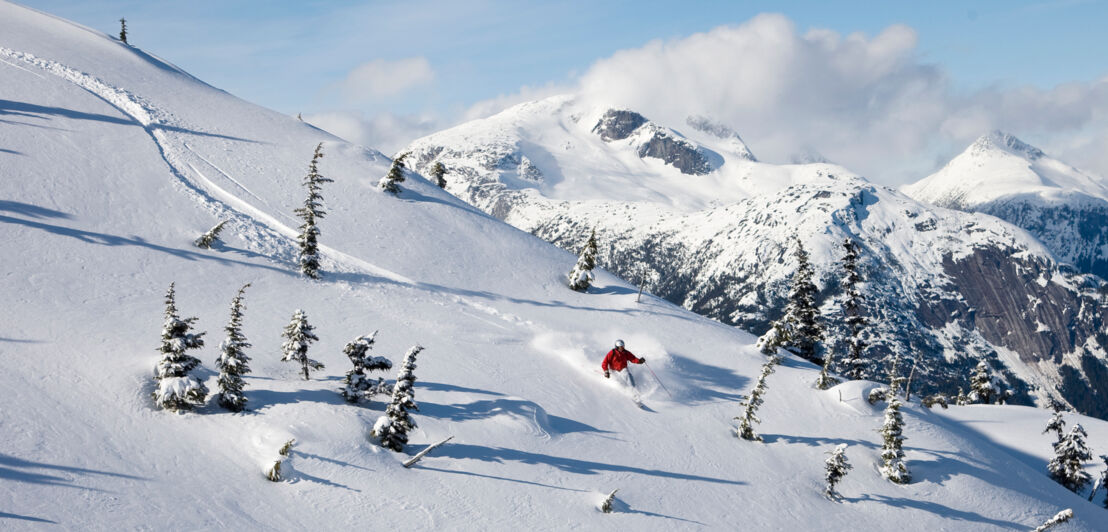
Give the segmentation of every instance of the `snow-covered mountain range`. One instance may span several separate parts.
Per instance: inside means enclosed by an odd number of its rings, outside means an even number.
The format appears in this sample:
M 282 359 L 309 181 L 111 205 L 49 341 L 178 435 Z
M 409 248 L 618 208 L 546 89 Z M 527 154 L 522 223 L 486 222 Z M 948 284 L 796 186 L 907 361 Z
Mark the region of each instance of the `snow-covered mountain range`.
M 864 398 L 877 383 L 856 380 L 822 392 L 812 388 L 816 367 L 790 356 L 771 378 L 758 426 L 763 444 L 737 440 L 733 419 L 766 358 L 754 348 L 754 337 L 648 295 L 636 303 L 636 288 L 601 270 L 590 293 L 570 292 L 563 279 L 576 257 L 469 206 L 412 173 L 396 197 L 375 188 L 390 162 L 374 150 L 351 145 L 307 124 L 237 99 L 190 76 L 170 63 L 101 33 L 0 0 L 0 250 L 5 258 L 0 284 L 0 436 L 0 529 L 211 529 L 348 530 L 353 528 L 495 530 L 885 529 L 1030 529 L 1067 507 L 1076 511 L 1069 530 L 1103 530 L 1108 524 L 1101 490 L 1091 502 L 1052 481 L 1045 472 L 1054 436 L 1041 433 L 1050 414 L 1030 407 L 978 405 L 929 410 L 912 401 L 903 408 L 910 484 L 894 485 L 879 475 L 881 409 Z M 157 409 L 151 398 L 165 291 L 175 281 L 178 310 L 207 334 L 199 375 L 214 389 L 214 364 L 232 296 L 247 282 L 244 333 L 252 345 L 244 414 L 224 411 L 214 401 L 183 415 Z M 382 411 L 382 399 L 348 405 L 337 392 L 350 363 L 341 351 L 348 341 L 378 329 L 374 353 L 394 361 L 416 342 L 424 346 L 415 373 L 416 429 L 404 454 L 384 450 L 366 434 Z M 324 277 L 314 282 L 297 274 L 296 216 L 310 157 L 322 141 L 325 216 L 320 222 Z M 320 338 L 309 354 L 326 366 L 307 380 L 281 358 L 281 332 L 297 309 L 303 310 Z M 636 369 L 647 409 L 635 407 L 625 389 L 599 375 L 599 361 L 616 337 L 649 363 Z M 855 468 L 839 485 L 840 502 L 823 497 L 823 461 L 841 443 Z M 1065 421 L 1084 425 L 1094 452 L 1108 451 L 1108 422 L 1068 412 Z M 262 474 L 288 440 L 295 440 L 281 483 L 271 483 Z M 214 249 L 197 249 L 192 240 L 220 220 L 230 220 Z M 455 437 L 408 470 L 401 462 L 450 434 Z M 598 502 L 618 488 L 613 514 L 597 511 Z M 682 138 L 665 130 L 664 144 L 684 154 Z M 556 179 L 536 160 L 548 184 Z
M 1051 252 L 1029 233 L 995 218 L 933 207 L 891 189 L 875 185 L 844 168 L 826 163 L 785 165 L 761 164 L 733 130 L 702 117 L 689 120 L 683 134 L 654 123 L 630 109 L 563 96 L 526 104 L 418 140 L 409 147 L 420 171 L 440 161 L 449 169 L 447 190 L 482 210 L 567 249 L 577 251 L 593 228 L 599 236 L 601 264 L 631 282 L 644 280 L 647 290 L 697 312 L 760 334 L 779 316 L 795 264 L 791 248 L 796 237 L 811 251 L 829 325 L 831 353 L 840 353 L 845 332 L 839 310 L 842 240 L 854 239 L 862 246 L 875 354 L 887 362 L 897 351 L 918 364 L 924 389 L 955 393 L 981 358 L 1006 375 L 1019 403 L 1069 403 L 1087 413 L 1108 416 L 1103 340 L 1105 305 L 1098 293 L 1103 281 L 1062 268 Z M 870 375 L 884 375 L 885 363 L 872 366 Z
M 936 173 L 903 188 L 903 192 L 919 200 L 943 207 L 994 215 L 1029 231 L 1054 253 L 1059 260 L 1085 272 L 1108 278 L 1108 180 L 1088 174 L 1052 157 L 1006 133 L 995 131 L 980 138 Z

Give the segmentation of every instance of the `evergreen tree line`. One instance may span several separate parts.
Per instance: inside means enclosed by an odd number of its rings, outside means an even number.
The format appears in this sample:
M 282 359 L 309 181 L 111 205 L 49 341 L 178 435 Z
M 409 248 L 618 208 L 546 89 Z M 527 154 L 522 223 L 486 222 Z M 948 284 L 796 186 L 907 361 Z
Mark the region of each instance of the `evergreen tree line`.
M 377 333 L 372 334 L 359 336 L 346 345 L 343 352 L 351 361 L 352 367 L 346 374 L 339 394 L 349 403 L 368 401 L 377 394 L 386 393 L 392 396 L 384 415 L 375 423 L 373 434 L 383 446 L 400 452 L 407 441 L 407 432 L 417 425 L 408 412 L 419 409 L 414 399 L 415 356 L 424 349 L 417 345 L 406 353 L 395 385 L 389 386 L 382 377 L 374 381 L 365 373 L 392 369 L 392 362 L 384 357 L 370 355 Z M 181 318 L 175 300 L 175 283 L 171 283 L 165 297 L 165 311 L 159 351 L 161 356 L 155 367 L 153 400 L 161 408 L 176 412 L 184 412 L 205 405 L 209 397 L 209 389 L 193 372 L 203 364 L 200 359 L 189 354 L 190 350 L 203 348 L 205 332 L 193 332 L 197 317 Z M 216 401 L 222 408 L 234 412 L 243 412 L 247 407 L 244 376 L 250 372 L 250 357 L 246 352 L 251 346 L 242 329 L 245 307 L 244 296 L 249 283 L 238 290 L 231 303 L 230 317 L 224 329 L 225 338 L 220 344 L 215 366 L 218 371 Z M 282 361 L 295 363 L 305 380 L 311 379 L 311 371 L 324 369 L 324 365 L 308 356 L 309 347 L 319 339 L 303 311 L 298 308 L 283 332 Z

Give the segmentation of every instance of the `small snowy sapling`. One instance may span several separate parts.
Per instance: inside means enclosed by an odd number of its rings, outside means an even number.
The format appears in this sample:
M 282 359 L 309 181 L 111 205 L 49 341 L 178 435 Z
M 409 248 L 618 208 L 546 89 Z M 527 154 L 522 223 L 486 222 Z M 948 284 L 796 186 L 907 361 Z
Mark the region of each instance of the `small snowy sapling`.
M 283 479 L 282 472 L 282 463 L 286 461 L 290 456 L 292 448 L 295 442 L 295 439 L 289 439 L 278 451 L 279 456 L 265 472 L 266 478 L 274 482 L 278 482 Z
M 1060 442 L 1065 434 L 1065 421 L 1063 418 L 1061 409 L 1056 409 L 1048 424 L 1042 433 L 1045 434 L 1049 432 L 1053 432 L 1056 433 L 1056 441 Z
M 210 249 L 212 245 L 219 241 L 219 234 L 228 220 L 220 221 L 220 222 L 194 241 L 194 245 L 203 249 Z
M 411 152 L 404 152 L 396 157 L 393 161 L 387 174 L 379 181 L 378 185 L 381 190 L 394 194 L 399 194 L 400 190 L 398 184 L 406 180 L 403 174 L 405 167 L 405 159 Z
M 229 322 L 225 328 L 226 338 L 220 345 L 221 353 L 214 364 L 220 372 L 217 381 L 219 387 L 218 402 L 222 407 L 234 412 L 244 411 L 247 400 L 243 392 L 245 385 L 242 376 L 250 371 L 248 365 L 250 357 L 246 355 L 245 349 L 251 347 L 241 330 L 244 306 L 243 299 L 245 289 L 250 286 L 249 282 L 241 288 L 232 300 Z
M 189 373 L 202 363 L 199 359 L 187 354 L 186 350 L 199 348 L 204 345 L 202 337 L 205 333 L 191 333 L 196 317 L 181 319 L 175 305 L 175 285 L 171 283 L 165 299 L 166 307 L 159 351 L 163 355 L 155 367 L 155 378 L 158 386 L 153 395 L 155 402 L 162 408 L 174 411 L 189 410 L 204 403 L 208 390 L 200 380 Z
M 570 288 L 576 291 L 586 291 L 590 284 L 594 279 L 594 275 L 592 271 L 596 265 L 597 247 L 595 230 L 593 230 L 582 251 L 576 264 L 568 275 L 568 280 Z
M 283 354 L 282 361 L 300 363 L 304 380 L 310 380 L 310 370 L 317 370 L 325 368 L 323 364 L 308 357 L 307 354 L 310 343 L 318 341 L 318 337 L 314 333 L 314 327 L 309 324 L 305 314 L 299 308 L 295 313 L 290 324 L 286 327 L 282 336 L 287 339 L 282 346 Z
M 836 500 L 839 496 L 835 491 L 835 487 L 853 466 L 849 463 L 845 455 L 847 444 L 843 443 L 838 445 L 833 451 L 827 452 L 830 456 L 825 463 L 825 474 L 826 486 L 824 492 L 825 496 L 832 500 Z
M 323 157 L 322 148 L 322 143 L 318 143 L 309 166 L 309 172 L 305 177 L 303 183 L 309 191 L 302 206 L 293 211 L 303 222 L 297 240 L 299 248 L 299 256 L 298 260 L 301 273 L 309 278 L 316 279 L 320 277 L 320 260 L 318 240 L 320 233 L 316 222 L 325 216 L 326 212 L 322 208 L 322 197 L 321 192 L 323 183 L 333 182 L 333 180 L 322 176 L 318 171 L 318 161 Z
M 369 355 L 368 351 L 373 347 L 377 330 L 370 335 L 358 337 L 346 345 L 343 352 L 350 360 L 354 367 L 346 373 L 344 380 L 344 386 L 340 393 L 347 402 L 356 403 L 363 398 L 368 400 L 383 388 L 383 379 L 374 382 L 366 376 L 365 371 L 382 371 L 390 369 L 392 365 L 391 361 L 383 357 Z
M 434 183 L 440 188 L 445 188 L 447 183 L 444 177 L 446 169 L 442 162 L 437 162 L 432 166 L 431 173 Z
M 1058 525 L 1069 521 L 1074 515 L 1073 510 L 1067 508 L 1054 516 L 1032 531 L 1033 532 L 1044 532 Z
M 762 441 L 762 437 L 754 430 L 754 425 L 761 422 L 756 415 L 756 411 L 764 402 L 763 397 L 767 388 L 766 380 L 769 375 L 775 372 L 774 367 L 782 362 L 782 357 L 774 355 L 763 365 L 761 373 L 752 392 L 739 404 L 745 407 L 743 415 L 733 419 L 739 420 L 739 425 L 736 431 L 736 436 L 749 441 Z
M 418 406 L 414 400 L 414 383 L 416 379 L 414 372 L 417 356 L 424 348 L 416 344 L 404 356 L 393 390 L 392 399 L 386 408 L 385 415 L 379 417 L 374 426 L 372 433 L 382 446 L 400 453 L 408 440 L 407 433 L 417 425 L 408 411 L 413 410 L 418 410 Z
M 1080 424 L 1075 424 L 1063 438 L 1054 444 L 1055 455 L 1048 464 L 1048 470 L 1052 478 L 1071 491 L 1078 493 L 1091 481 L 1090 475 L 1084 471 L 1084 464 L 1092 458 L 1091 452 L 1086 443 L 1087 433 Z
M 619 489 L 615 489 L 607 495 L 601 503 L 600 510 L 604 513 L 611 513 L 613 510 L 613 503 L 615 499 L 615 496 Z
M 963 388 L 959 387 L 958 394 L 954 403 L 958 406 L 964 406 L 969 404 L 969 399 L 965 393 Z

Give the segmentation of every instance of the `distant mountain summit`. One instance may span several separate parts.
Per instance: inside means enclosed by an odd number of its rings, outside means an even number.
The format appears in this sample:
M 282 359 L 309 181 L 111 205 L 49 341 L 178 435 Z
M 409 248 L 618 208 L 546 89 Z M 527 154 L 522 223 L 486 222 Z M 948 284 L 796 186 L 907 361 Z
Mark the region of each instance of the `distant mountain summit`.
M 1026 229 L 1034 235 L 1063 262 L 1071 265 L 1080 271 L 1108 278 L 1108 180 L 1083 172 L 1004 132 L 994 131 L 981 137 L 938 172 L 902 189 L 910 197 L 939 206 L 993 215 Z

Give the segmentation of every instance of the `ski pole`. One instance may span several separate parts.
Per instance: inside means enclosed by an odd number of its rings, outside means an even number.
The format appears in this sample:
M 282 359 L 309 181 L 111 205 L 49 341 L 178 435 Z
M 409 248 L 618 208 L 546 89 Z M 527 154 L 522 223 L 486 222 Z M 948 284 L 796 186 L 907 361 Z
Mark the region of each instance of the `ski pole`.
M 662 387 L 667 393 L 671 399 L 674 399 L 672 395 L 662 382 L 657 376 L 653 369 L 649 365 L 646 361 L 643 361 L 646 366 L 650 371 L 655 379 Z

